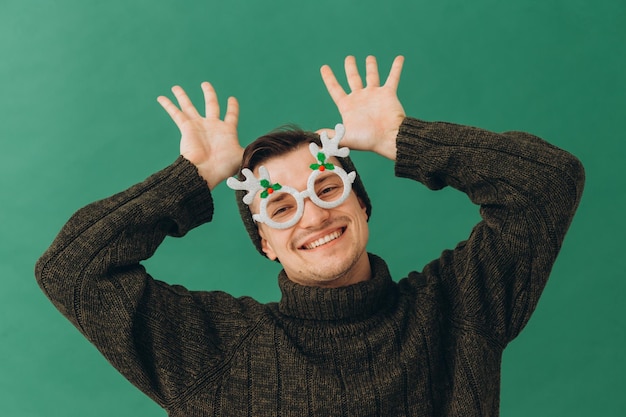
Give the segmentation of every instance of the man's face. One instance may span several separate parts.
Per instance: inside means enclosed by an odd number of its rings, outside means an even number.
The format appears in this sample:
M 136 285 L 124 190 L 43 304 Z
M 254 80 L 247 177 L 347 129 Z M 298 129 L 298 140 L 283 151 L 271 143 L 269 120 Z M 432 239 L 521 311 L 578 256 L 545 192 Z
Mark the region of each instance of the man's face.
M 285 229 L 274 229 L 262 223 L 258 224 L 263 250 L 270 260 L 279 259 L 289 279 L 301 285 L 331 287 L 339 287 L 370 279 L 370 268 L 366 248 L 368 237 L 368 230 L 366 208 L 352 191 L 346 201 L 333 209 L 325 209 L 316 205 L 308 198 L 304 198 L 304 211 L 301 219 L 292 227 Z M 272 182 L 290 186 L 298 190 L 306 190 L 307 181 L 312 171 L 310 165 L 316 162 L 307 146 L 302 146 L 287 154 L 269 159 L 262 164 L 267 168 Z M 252 213 L 259 213 L 260 198 L 257 194 L 251 207 Z M 259 175 L 257 166 L 254 175 Z M 319 187 L 325 187 L 322 180 Z M 338 164 L 334 157 L 331 162 Z

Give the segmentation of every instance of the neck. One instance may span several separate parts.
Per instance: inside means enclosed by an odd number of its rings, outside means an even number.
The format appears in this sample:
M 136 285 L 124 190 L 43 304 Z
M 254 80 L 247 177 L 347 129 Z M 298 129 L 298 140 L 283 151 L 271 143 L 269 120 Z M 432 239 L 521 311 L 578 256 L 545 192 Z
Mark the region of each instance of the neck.
M 317 320 L 334 320 L 367 316 L 380 311 L 383 306 L 393 304 L 392 299 L 394 297 L 393 284 L 386 265 L 382 260 L 374 255 L 370 255 L 369 260 L 372 268 L 368 275 L 369 278 L 353 285 L 344 286 L 340 288 L 324 288 L 320 286 L 304 286 L 294 282 L 288 278 L 284 270 L 279 274 L 279 284 L 283 296 L 279 304 L 279 308 L 282 314 L 298 318 Z

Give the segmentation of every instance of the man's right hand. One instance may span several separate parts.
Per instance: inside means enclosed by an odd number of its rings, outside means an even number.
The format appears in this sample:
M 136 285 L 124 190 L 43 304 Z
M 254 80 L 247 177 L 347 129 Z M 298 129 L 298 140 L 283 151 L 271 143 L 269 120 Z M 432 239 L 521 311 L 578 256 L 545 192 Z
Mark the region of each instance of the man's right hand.
M 207 181 L 208 186 L 212 190 L 222 181 L 235 174 L 240 165 L 243 149 L 238 141 L 237 128 L 239 113 L 239 106 L 237 100 L 233 97 L 229 97 L 224 120 L 220 120 L 220 111 L 216 92 L 210 83 L 204 81 L 201 85 L 204 94 L 205 104 L 205 117 L 201 116 L 183 89 L 179 86 L 173 86 L 172 91 L 178 102 L 180 109 L 168 98 L 160 95 L 157 100 L 170 116 L 181 132 L 180 149 L 181 155 L 196 166 L 200 175 Z

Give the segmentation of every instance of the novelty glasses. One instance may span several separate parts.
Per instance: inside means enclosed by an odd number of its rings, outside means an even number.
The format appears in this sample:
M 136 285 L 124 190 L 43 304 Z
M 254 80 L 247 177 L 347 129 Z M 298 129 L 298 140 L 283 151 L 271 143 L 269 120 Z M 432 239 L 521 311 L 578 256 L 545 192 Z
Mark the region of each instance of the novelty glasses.
M 342 167 L 328 162 L 332 156 L 345 157 L 349 155 L 348 147 L 338 148 L 339 142 L 345 134 L 345 127 L 338 123 L 335 127 L 335 136 L 330 140 L 325 132 L 320 135 L 322 144 L 321 148 L 315 143 L 309 143 L 309 150 L 317 162 L 310 165 L 312 171 L 308 178 L 306 190 L 299 191 L 292 187 L 272 182 L 268 171 L 263 165 L 259 167 L 258 179 L 251 170 L 246 168 L 241 171 L 246 180 L 240 181 L 233 177 L 227 179 L 227 185 L 233 190 L 247 190 L 246 194 L 241 200 L 249 206 L 253 201 L 256 194 L 260 192 L 260 212 L 252 216 L 254 220 L 277 229 L 284 229 L 294 226 L 302 217 L 304 210 L 304 199 L 308 197 L 317 206 L 325 209 L 329 209 L 339 206 L 349 197 L 356 174 L 355 170 L 347 174 Z

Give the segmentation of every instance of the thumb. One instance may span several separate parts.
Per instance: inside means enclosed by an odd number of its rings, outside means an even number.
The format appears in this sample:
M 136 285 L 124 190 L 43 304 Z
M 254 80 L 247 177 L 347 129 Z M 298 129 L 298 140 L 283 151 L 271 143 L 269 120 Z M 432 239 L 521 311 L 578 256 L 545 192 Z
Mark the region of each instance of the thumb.
M 347 147 L 354 150 L 361 149 L 359 146 L 359 142 L 354 138 L 347 136 L 344 132 L 344 136 L 341 139 L 341 147 Z M 315 133 L 321 136 L 322 133 L 326 133 L 329 139 L 333 139 L 337 133 L 335 129 L 325 128 L 321 128 L 323 129 L 318 129 Z
M 318 135 L 321 135 L 322 133 L 326 133 L 329 138 L 330 138 L 334 137 L 335 133 L 335 129 L 323 128 L 315 131 Z

